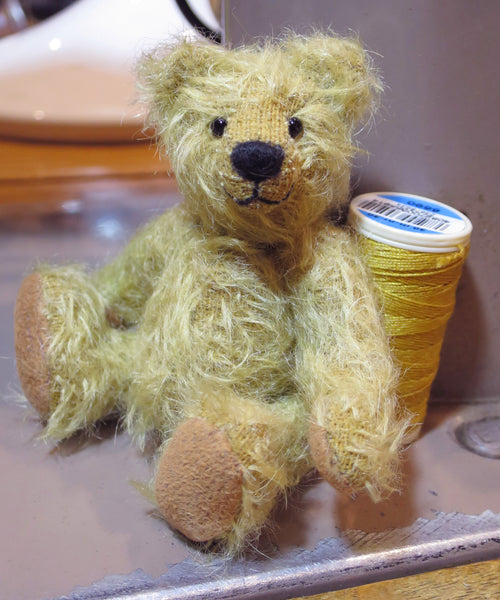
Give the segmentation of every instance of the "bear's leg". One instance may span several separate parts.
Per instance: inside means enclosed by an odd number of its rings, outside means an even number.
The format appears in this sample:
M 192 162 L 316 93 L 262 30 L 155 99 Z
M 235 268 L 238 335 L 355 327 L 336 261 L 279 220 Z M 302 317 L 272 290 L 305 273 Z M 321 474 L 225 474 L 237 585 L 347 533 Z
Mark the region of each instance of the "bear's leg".
M 248 537 L 257 534 L 275 504 L 278 495 L 297 483 L 311 467 L 307 443 L 307 420 L 301 403 L 292 397 L 275 404 L 264 404 L 255 400 L 244 399 L 227 390 L 204 394 L 201 400 L 187 409 L 184 421 L 166 444 L 159 462 L 156 480 L 156 497 L 161 512 L 169 523 L 193 541 L 222 540 L 230 551 L 236 552 Z
M 27 398 L 47 422 L 46 435 L 58 439 L 67 437 L 79 429 L 90 425 L 112 412 L 118 395 L 125 385 L 126 361 L 125 352 L 129 346 L 121 339 L 128 333 L 112 329 L 106 321 L 104 300 L 83 272 L 72 266 L 55 269 L 40 269 L 25 279 L 20 288 L 15 310 L 15 341 L 17 369 L 22 388 Z

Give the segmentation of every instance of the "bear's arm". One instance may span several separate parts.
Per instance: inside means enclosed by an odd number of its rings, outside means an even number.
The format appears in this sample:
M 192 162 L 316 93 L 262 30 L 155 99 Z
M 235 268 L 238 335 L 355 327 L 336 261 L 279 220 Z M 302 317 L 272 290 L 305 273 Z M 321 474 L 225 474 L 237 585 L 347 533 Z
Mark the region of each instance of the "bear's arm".
M 113 262 L 96 272 L 93 277 L 96 286 L 106 299 L 109 312 L 108 317 L 112 323 L 116 325 L 120 323 L 130 326 L 138 322 L 142 314 L 146 302 L 153 291 L 155 280 L 164 269 L 172 248 L 182 241 L 178 238 L 185 234 L 186 228 L 183 224 L 183 215 L 179 207 L 175 207 L 152 221 L 136 234 L 122 252 Z
M 322 475 L 336 485 L 346 484 L 352 490 L 367 488 L 374 498 L 390 488 L 404 427 L 397 419 L 395 390 L 397 378 L 373 285 L 352 237 L 348 232 L 332 227 L 321 239 L 317 249 L 316 263 L 298 288 L 296 316 L 297 326 L 296 369 L 298 384 L 310 408 L 311 420 L 311 446 L 316 464 Z

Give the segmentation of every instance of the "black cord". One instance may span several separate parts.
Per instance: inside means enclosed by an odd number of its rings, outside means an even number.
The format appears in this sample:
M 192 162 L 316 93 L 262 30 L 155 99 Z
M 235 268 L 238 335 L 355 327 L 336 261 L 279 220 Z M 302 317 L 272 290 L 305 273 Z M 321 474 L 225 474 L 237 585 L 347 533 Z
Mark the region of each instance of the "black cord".
M 178 6 L 184 16 L 188 21 L 200 34 L 216 43 L 222 43 L 222 38 L 221 34 L 212 30 L 203 23 L 192 10 L 187 1 L 188 0 L 176 0 Z

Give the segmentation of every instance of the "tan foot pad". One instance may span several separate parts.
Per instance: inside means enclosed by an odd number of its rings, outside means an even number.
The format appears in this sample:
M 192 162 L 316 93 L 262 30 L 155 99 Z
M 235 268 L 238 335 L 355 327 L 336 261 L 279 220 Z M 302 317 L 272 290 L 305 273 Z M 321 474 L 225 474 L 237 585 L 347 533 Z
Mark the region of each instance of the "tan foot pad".
M 345 483 L 340 475 L 338 467 L 335 463 L 332 456 L 332 450 L 328 441 L 327 432 L 325 428 L 315 423 L 311 423 L 309 431 L 309 440 L 312 457 L 316 467 L 323 478 L 336 488 L 341 489 L 346 489 Z
M 14 324 L 16 363 L 18 374 L 22 389 L 25 395 L 41 416 L 45 417 L 49 416 L 50 396 L 49 384 L 50 380 L 49 365 L 46 350 L 49 338 L 49 329 L 46 317 L 43 312 L 44 304 L 41 275 L 36 272 L 24 279 L 20 287 L 14 313 Z
M 219 538 L 229 531 L 241 506 L 243 475 L 241 464 L 233 452 L 226 435 L 217 428 L 200 418 L 192 418 L 178 427 L 161 458 L 157 474 L 155 494 L 160 510 L 170 525 L 195 542 L 203 542 Z

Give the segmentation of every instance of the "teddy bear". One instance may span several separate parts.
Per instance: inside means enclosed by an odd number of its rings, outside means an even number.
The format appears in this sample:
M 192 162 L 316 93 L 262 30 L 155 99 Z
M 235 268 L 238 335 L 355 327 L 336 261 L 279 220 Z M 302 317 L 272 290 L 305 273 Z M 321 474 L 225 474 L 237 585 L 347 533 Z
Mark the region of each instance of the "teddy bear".
M 257 535 L 279 499 L 314 469 L 336 488 L 351 493 L 366 491 L 375 501 L 394 490 L 405 427 L 396 400 L 397 371 L 392 359 L 377 295 L 352 231 L 342 226 L 337 218 L 348 202 L 351 158 L 356 154 L 355 128 L 370 111 L 381 85 L 368 55 L 357 40 L 319 32 L 304 36 L 290 33 L 280 40 L 229 49 L 202 40 L 181 40 L 146 55 L 138 68 L 140 85 L 162 149 L 168 156 L 184 200 L 141 230 L 113 262 L 91 273 L 81 266 L 40 266 L 21 283 L 15 311 L 15 342 L 18 373 L 24 393 L 45 422 L 44 436 L 58 442 L 116 412 L 140 446 L 153 431 L 159 440 L 154 489 L 158 509 L 171 527 L 193 542 L 218 543 L 235 551 Z

